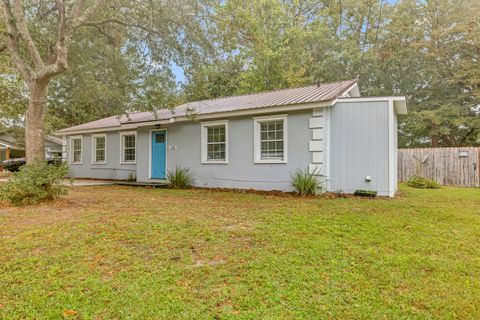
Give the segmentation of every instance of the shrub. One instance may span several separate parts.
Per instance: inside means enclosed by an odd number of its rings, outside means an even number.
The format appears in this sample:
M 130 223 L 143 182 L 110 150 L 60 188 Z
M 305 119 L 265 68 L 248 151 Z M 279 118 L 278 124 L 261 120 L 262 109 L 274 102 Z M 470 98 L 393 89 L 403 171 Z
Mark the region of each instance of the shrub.
M 24 205 L 35 204 L 44 201 L 49 201 L 54 199 L 61 195 L 66 194 L 66 188 L 62 184 L 64 179 L 68 172 L 67 166 L 61 163 L 53 164 L 49 164 L 41 161 L 21 166 L 19 171 L 14 173 L 8 182 L 0 187 L 0 200 L 9 202 L 15 205 Z
M 292 173 L 291 182 L 292 186 L 298 194 L 303 196 L 306 195 L 315 195 L 321 192 L 322 190 L 321 182 L 315 171 L 311 173 L 307 169 L 303 170 L 299 168 L 293 175 Z
M 415 188 L 436 189 L 440 188 L 440 184 L 435 181 L 431 179 L 417 175 L 414 175 L 408 179 L 407 184 L 408 185 Z
M 167 175 L 167 179 L 170 187 L 176 189 L 185 189 L 189 187 L 190 187 L 193 182 L 193 178 L 191 173 L 188 168 L 178 168 L 178 167 L 173 171 L 168 171 Z

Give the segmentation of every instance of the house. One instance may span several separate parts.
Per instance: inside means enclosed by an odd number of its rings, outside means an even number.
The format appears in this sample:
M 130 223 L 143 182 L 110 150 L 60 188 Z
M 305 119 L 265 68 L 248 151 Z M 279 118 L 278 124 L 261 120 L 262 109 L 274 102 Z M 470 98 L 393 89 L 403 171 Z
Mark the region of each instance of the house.
M 4 133 L 0 135 L 0 165 L 5 160 L 16 158 L 21 158 L 25 157 L 25 152 L 24 148 L 17 140 L 12 134 Z M 51 135 L 45 136 L 45 158 L 52 158 L 56 156 L 61 157 L 62 153 L 62 139 L 58 137 Z
M 1 134 L 0 135 L 0 166 L 3 161 L 11 158 L 24 157 L 24 152 L 23 147 L 19 145 L 13 135 L 5 133 Z
M 66 159 L 69 165 L 71 175 L 78 178 L 127 179 L 133 177 L 142 182 L 160 181 L 165 179 L 168 171 L 180 167 L 188 167 L 193 174 L 195 186 L 291 191 L 291 174 L 298 169 L 306 168 L 321 177 L 325 190 L 351 193 L 359 189 L 376 190 L 381 196 L 394 196 L 397 189 L 397 115 L 407 113 L 405 97 L 361 97 L 356 79 L 297 88 L 186 103 L 172 109 L 162 109 L 155 112 L 141 112 L 109 117 L 58 131 L 58 135 L 64 136 L 66 143 Z

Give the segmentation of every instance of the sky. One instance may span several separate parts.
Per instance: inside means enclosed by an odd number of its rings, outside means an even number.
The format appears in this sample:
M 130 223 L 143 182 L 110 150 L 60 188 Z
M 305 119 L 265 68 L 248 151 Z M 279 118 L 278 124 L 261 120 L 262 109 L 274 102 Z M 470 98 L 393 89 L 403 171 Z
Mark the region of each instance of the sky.
M 175 63 L 173 61 L 171 64 L 172 70 L 174 74 L 176 79 L 177 85 L 180 85 L 179 82 L 184 83 L 185 83 L 185 79 L 186 80 L 183 68 L 182 68 Z

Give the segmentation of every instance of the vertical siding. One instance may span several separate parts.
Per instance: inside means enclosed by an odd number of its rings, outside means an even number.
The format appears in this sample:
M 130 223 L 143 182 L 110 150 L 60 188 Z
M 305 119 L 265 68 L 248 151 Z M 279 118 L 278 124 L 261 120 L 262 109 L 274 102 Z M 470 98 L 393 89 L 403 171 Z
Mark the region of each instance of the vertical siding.
M 393 173 L 390 177 L 394 179 L 394 191 L 396 191 L 397 190 L 398 182 L 397 167 L 398 169 L 398 117 L 396 113 L 394 111 L 394 115 L 393 132 L 394 133 L 393 138 L 394 153 L 393 157 L 394 165 L 393 169 Z
M 414 148 L 400 149 L 398 155 L 399 166 L 398 171 L 399 180 L 403 182 L 407 181 L 412 175 L 419 174 L 434 180 L 443 185 L 461 186 L 468 187 L 480 187 L 480 148 L 474 147 L 452 147 L 450 148 Z M 460 158 L 460 152 L 464 152 L 466 156 Z
M 331 108 L 331 135 L 330 160 L 332 164 L 330 171 L 330 190 L 351 193 L 358 189 L 377 190 L 379 195 L 388 196 L 392 194 L 389 188 L 389 106 L 387 101 L 379 101 L 377 102 L 339 102 Z M 365 176 L 371 176 L 372 181 L 366 181 Z

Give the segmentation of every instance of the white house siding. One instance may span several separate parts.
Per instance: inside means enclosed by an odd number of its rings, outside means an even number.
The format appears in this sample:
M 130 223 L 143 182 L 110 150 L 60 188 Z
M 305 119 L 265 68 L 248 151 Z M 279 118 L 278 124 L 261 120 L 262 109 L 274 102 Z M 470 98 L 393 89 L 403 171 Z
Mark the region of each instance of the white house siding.
M 396 124 L 397 119 L 392 104 L 386 101 L 340 101 L 331 107 L 286 113 L 288 121 L 288 163 L 266 164 L 254 163 L 254 121 L 252 116 L 238 117 L 218 120 L 228 120 L 229 131 L 228 152 L 229 164 L 201 164 L 201 123 L 193 121 L 173 123 L 166 125 L 150 126 L 146 125 L 137 128 L 137 145 L 136 164 L 121 164 L 119 131 L 107 132 L 107 164 L 92 164 L 92 147 L 91 134 L 83 134 L 83 151 L 82 164 L 70 164 L 70 176 L 79 178 L 127 179 L 135 175 L 138 181 L 150 181 L 150 134 L 152 129 L 167 129 L 167 170 L 173 170 L 177 167 L 188 167 L 193 174 L 195 187 L 213 187 L 291 191 L 291 175 L 295 170 L 319 167 L 328 190 L 352 193 L 359 189 L 377 190 L 381 196 L 393 196 L 396 190 L 396 141 L 397 137 Z M 67 159 L 70 151 L 70 140 L 67 135 Z M 371 181 L 366 180 L 367 175 L 371 177 Z
M 149 140 L 150 130 L 155 128 L 162 129 L 167 129 L 167 170 L 173 170 L 177 167 L 188 167 L 193 174 L 195 186 L 204 187 L 214 187 L 268 190 L 274 190 L 291 191 L 290 179 L 293 172 L 298 169 L 307 169 L 311 160 L 311 156 L 308 148 L 311 134 L 309 127 L 309 120 L 313 112 L 309 110 L 303 112 L 289 113 L 287 117 L 288 121 L 288 163 L 264 164 L 254 163 L 254 122 L 253 117 L 229 118 L 229 127 L 228 164 L 201 164 L 201 126 L 199 122 L 176 123 L 157 127 L 142 127 L 137 130 L 139 152 L 137 162 L 137 181 L 149 181 Z
M 66 140 L 67 160 L 69 164 L 69 176 L 77 178 L 110 179 L 126 180 L 133 176 L 136 176 L 136 164 L 120 164 L 120 143 L 119 132 L 108 132 L 106 138 L 106 164 L 92 164 L 92 134 L 79 134 L 83 137 L 82 154 L 82 164 L 70 164 L 70 139 L 67 135 Z M 140 151 L 137 146 L 137 158 Z
M 359 189 L 375 190 L 381 196 L 393 196 L 396 186 L 396 175 L 391 176 L 390 171 L 395 162 L 391 157 L 396 158 L 396 129 L 395 121 L 396 116 L 393 110 L 393 105 L 386 101 L 367 101 L 363 102 L 339 102 L 331 108 L 330 145 L 330 190 L 352 193 Z M 371 181 L 367 181 L 366 176 L 371 176 Z M 393 137 L 391 132 L 395 132 Z

